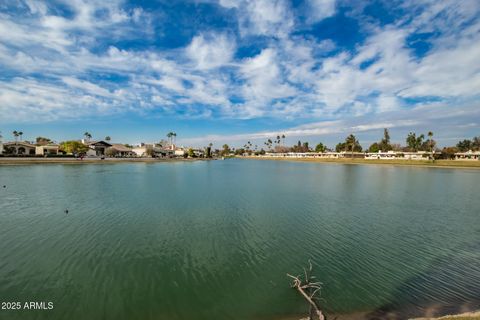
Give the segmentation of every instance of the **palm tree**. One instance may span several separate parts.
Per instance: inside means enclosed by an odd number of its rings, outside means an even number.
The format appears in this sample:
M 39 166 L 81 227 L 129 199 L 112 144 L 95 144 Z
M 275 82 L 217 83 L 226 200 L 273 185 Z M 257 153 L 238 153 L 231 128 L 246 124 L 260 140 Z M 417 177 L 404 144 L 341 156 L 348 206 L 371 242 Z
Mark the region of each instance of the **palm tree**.
M 86 141 L 91 141 L 89 140 L 93 137 L 92 136 L 89 132 L 85 132 L 84 135 Z
M 105 139 L 106 141 L 110 141 L 111 139 L 111 137 L 110 136 L 106 136 Z
M 351 148 L 352 157 L 353 159 L 353 155 L 356 145 L 358 144 L 358 140 L 356 138 L 353 134 L 350 134 L 346 139 L 346 147 L 350 146 Z
M 21 131 L 19 133 L 18 131 L 18 135 L 20 136 L 20 141 L 22 141 L 23 132 Z
M 166 133 L 168 134 L 166 135 L 169 141 L 169 142 L 171 146 L 172 142 L 173 132 L 168 132 L 170 133 Z
M 433 150 L 433 140 L 432 142 L 433 132 L 431 131 L 429 131 L 427 135 L 428 135 L 429 139 L 430 152 L 434 151 Z
M 173 132 L 172 134 L 173 138 L 173 142 L 174 140 L 173 144 L 177 143 L 176 142 L 176 136 L 177 136 L 176 132 Z
M 282 139 L 282 145 L 284 145 L 285 141 L 285 136 L 283 133 L 281 137 Z
M 17 131 L 16 130 L 11 133 L 13 134 L 15 141 L 15 143 L 17 143 L 18 137 L 19 135 Z

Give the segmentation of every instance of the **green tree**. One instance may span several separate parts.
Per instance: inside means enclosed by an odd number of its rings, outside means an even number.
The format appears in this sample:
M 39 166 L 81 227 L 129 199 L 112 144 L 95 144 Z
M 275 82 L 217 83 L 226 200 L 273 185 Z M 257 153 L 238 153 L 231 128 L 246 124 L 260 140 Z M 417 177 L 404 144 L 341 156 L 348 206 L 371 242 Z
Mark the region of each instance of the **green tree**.
M 421 149 L 422 149 L 425 151 L 433 152 L 434 147 L 436 146 L 436 141 L 432 139 L 433 135 L 433 132 L 431 131 L 429 131 L 427 135 L 428 136 L 428 140 L 424 142 Z
M 454 159 L 455 157 L 455 153 L 459 152 L 459 149 L 456 147 L 444 147 L 442 151 L 442 157 L 445 159 Z
M 193 158 L 196 157 L 196 156 L 193 149 L 191 148 L 189 148 L 187 153 L 189 158 Z
M 476 151 L 479 151 L 480 149 L 480 136 L 477 136 L 473 138 L 472 143 L 472 149 Z
M 225 144 L 221 147 L 223 148 L 221 152 L 222 155 L 224 156 L 229 155 L 231 151 L 229 146 L 227 145 L 229 144 Z
M 212 152 L 211 152 L 213 144 L 211 143 L 209 143 L 209 144 L 205 151 L 206 151 L 205 153 L 205 157 L 207 158 L 211 158 L 212 156 Z
M 471 150 L 473 146 L 473 144 L 471 140 L 466 139 L 462 141 L 459 141 L 456 146 L 461 152 L 465 152 Z
M 361 152 L 362 150 L 362 148 L 359 142 L 353 134 L 351 134 L 345 139 L 345 143 L 348 148 L 349 151 L 354 152 Z
M 322 143 L 318 143 L 315 148 L 315 152 L 321 152 L 319 153 L 325 152 L 326 148 L 326 146 Z
M 344 142 L 341 142 L 337 144 L 335 148 L 336 152 L 339 152 L 346 151 L 347 146 L 346 145 Z
M 247 151 L 243 148 L 237 148 L 235 151 L 235 155 L 242 155 Z
M 387 151 L 392 150 L 392 147 L 390 143 L 390 138 L 389 131 L 386 127 L 384 130 L 384 136 L 382 140 L 380 141 L 379 145 L 379 149 L 382 151 Z
M 78 141 L 74 140 L 70 141 L 61 142 L 59 147 L 67 153 L 76 154 L 82 155 L 80 154 L 85 154 L 89 149 L 89 147 L 82 143 Z
M 302 152 L 308 152 L 310 151 L 309 144 L 308 142 L 304 142 L 302 146 Z
M 48 138 L 42 137 L 37 137 L 36 140 L 36 144 L 40 146 L 44 145 L 48 145 L 48 144 L 52 143 L 52 140 Z
M 374 143 L 369 147 L 368 151 L 371 153 L 377 153 L 381 150 L 380 145 L 376 142 Z
M 105 141 L 111 141 L 111 137 L 110 136 L 106 136 L 105 139 Z
M 407 135 L 406 141 L 408 148 L 413 151 L 418 151 L 421 147 L 423 145 L 424 135 L 422 134 L 417 137 L 415 133 L 411 132 Z

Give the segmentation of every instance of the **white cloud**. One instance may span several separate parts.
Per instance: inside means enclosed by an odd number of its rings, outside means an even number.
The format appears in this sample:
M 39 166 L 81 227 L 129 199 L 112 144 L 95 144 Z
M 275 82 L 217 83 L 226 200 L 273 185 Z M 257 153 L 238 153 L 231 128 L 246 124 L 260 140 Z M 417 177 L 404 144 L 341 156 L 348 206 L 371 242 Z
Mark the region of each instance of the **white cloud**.
M 404 98 L 434 107 L 428 99 L 449 101 L 455 109 L 455 103 L 479 98 L 480 81 L 480 21 L 471 22 L 472 14 L 451 0 L 434 5 L 411 21 L 404 21 L 383 27 L 371 27 L 369 36 L 352 51 L 343 51 L 330 40 L 318 41 L 309 36 L 295 33 L 294 9 L 285 1 L 219 1 L 233 18 L 238 18 L 241 36 L 230 31 L 203 31 L 194 36 L 186 47 L 170 49 L 124 49 L 111 45 L 103 50 L 97 45 L 110 43 L 101 40 L 113 36 L 126 41 L 135 31 L 142 36 L 149 13 L 140 8 L 124 9 L 120 1 L 108 2 L 73 1 L 66 3 L 73 11 L 72 17 L 57 16 L 48 3 L 30 0 L 25 18 L 0 12 L 0 66 L 11 78 L 2 78 L 1 99 L 2 119 L 17 119 L 29 113 L 37 116 L 24 119 L 58 119 L 72 115 L 85 116 L 131 111 L 140 113 L 157 108 L 159 111 L 217 118 L 245 118 L 268 117 L 291 121 L 295 119 L 340 119 L 366 116 L 379 117 L 409 107 Z M 413 32 L 440 29 L 441 33 L 430 40 L 431 50 L 419 58 L 407 45 L 407 40 Z M 262 40 L 260 52 L 247 58 L 235 58 L 236 49 L 248 45 L 251 38 Z M 318 10 L 311 10 L 312 19 L 321 19 L 335 12 L 335 2 L 312 1 Z M 453 27 L 444 24 L 437 15 L 446 15 Z M 479 12 L 472 1 L 466 1 L 467 8 Z M 109 76 L 121 78 L 121 82 L 109 80 Z M 417 6 L 407 2 L 404 6 Z
M 317 22 L 322 20 L 335 14 L 335 10 L 336 4 L 336 0 L 309 0 L 308 3 L 308 20 L 311 22 Z
M 238 21 L 241 33 L 245 35 L 253 34 L 256 35 L 273 36 L 281 38 L 288 37 L 294 25 L 294 17 L 286 0 L 240 0 L 236 1 L 226 0 L 220 0 L 219 4 L 227 8 L 237 8 Z
M 194 37 L 189 45 L 185 50 L 187 55 L 195 64 L 195 68 L 202 70 L 220 67 L 229 63 L 234 55 L 235 49 L 235 45 L 234 40 L 230 39 L 224 34 L 216 34 L 213 33 L 209 34 L 202 34 Z

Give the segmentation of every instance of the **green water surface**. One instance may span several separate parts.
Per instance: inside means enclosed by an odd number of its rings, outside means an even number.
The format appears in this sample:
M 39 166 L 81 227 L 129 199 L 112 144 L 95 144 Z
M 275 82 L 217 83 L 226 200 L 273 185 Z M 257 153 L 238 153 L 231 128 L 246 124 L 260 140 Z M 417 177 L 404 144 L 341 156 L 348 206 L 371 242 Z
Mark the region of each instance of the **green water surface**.
M 404 314 L 421 314 L 433 308 L 475 308 L 480 306 L 480 170 L 322 164 L 247 160 L 225 160 L 188 163 L 0 166 L 0 301 L 38 301 L 53 302 L 53 310 L 0 310 L 0 319 L 166 319 L 170 320 L 205 319 L 279 319 L 304 313 L 306 307 L 300 296 L 291 288 L 286 273 L 300 274 L 308 259 L 312 259 L 317 277 L 323 282 L 321 306 L 331 313 L 368 312 L 372 318 L 392 310 L 403 310 Z

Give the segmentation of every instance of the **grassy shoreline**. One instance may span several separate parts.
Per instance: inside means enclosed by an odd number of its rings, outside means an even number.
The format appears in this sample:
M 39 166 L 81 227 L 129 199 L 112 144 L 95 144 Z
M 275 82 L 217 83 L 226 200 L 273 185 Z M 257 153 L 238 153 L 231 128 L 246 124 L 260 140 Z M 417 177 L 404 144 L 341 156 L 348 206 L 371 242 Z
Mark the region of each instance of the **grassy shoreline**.
M 405 166 L 440 168 L 457 168 L 480 169 L 480 161 L 468 161 L 446 160 L 425 161 L 413 160 L 386 160 L 364 159 L 354 159 L 346 158 L 336 159 L 314 158 L 297 158 L 263 157 L 252 156 L 246 157 L 242 156 L 236 158 L 243 159 L 270 160 L 279 161 L 313 162 L 316 163 L 341 164 L 354 165 L 382 165 Z
M 128 163 L 153 163 L 176 162 L 189 162 L 203 160 L 210 160 L 212 159 L 196 158 L 192 159 L 176 158 L 105 158 L 104 160 L 97 158 L 85 158 L 82 160 L 75 158 L 33 158 L 5 157 L 0 159 L 0 166 L 19 165 L 49 164 L 70 164 L 75 165 L 98 164 L 105 164 Z

